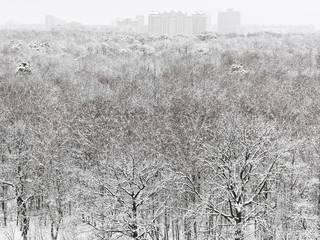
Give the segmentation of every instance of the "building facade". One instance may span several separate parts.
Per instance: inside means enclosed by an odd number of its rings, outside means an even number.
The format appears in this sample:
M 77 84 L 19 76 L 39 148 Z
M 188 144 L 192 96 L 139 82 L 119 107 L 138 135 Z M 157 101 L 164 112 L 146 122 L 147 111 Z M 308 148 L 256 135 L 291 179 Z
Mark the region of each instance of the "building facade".
M 46 30 L 50 31 L 51 30 L 58 26 L 63 26 L 65 23 L 66 22 L 52 15 L 46 15 L 45 18 L 45 24 Z
M 162 33 L 162 17 L 161 13 L 155 12 L 153 12 L 149 14 L 148 21 L 148 31 L 150 34 L 154 34 L 157 35 Z
M 200 12 L 194 13 L 190 16 L 183 12 L 179 11 L 171 11 L 169 12 L 165 12 L 161 13 L 157 12 L 153 12 L 149 14 L 148 23 L 148 30 L 149 34 L 154 34 L 159 35 L 163 34 L 172 36 L 181 34 L 186 35 L 198 34 L 207 30 L 207 25 L 208 23 L 206 14 Z
M 141 16 L 138 16 L 134 19 L 129 18 L 118 20 L 116 22 L 116 27 L 121 31 L 128 32 L 132 32 L 141 33 L 145 32 L 145 29 L 144 16 L 140 15 Z
M 200 12 L 196 12 L 191 15 L 192 20 L 192 34 L 196 35 L 197 34 L 207 31 L 207 17 L 204 13 Z
M 52 15 L 47 15 L 46 14 L 45 19 L 46 30 L 52 30 L 54 28 L 55 24 L 55 17 Z
M 235 11 L 231 9 L 229 9 L 225 12 L 219 12 L 218 15 L 218 32 L 222 34 L 236 33 L 240 33 L 241 21 L 241 16 L 239 11 Z

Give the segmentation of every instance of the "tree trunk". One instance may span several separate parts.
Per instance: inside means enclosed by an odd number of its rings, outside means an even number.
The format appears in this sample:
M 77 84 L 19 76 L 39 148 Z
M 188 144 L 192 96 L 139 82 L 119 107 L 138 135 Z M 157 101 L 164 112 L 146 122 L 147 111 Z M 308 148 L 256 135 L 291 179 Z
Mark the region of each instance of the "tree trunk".
M 6 228 L 7 224 L 7 204 L 5 200 L 3 200 L 1 203 L 2 213 L 3 211 L 3 217 L 4 225 Z M 3 194 L 2 193 L 2 198 L 5 199 L 7 196 L 8 186 L 2 186 Z
M 180 230 L 179 225 L 179 221 L 177 218 L 176 223 L 176 240 L 180 240 Z
M 213 226 L 214 220 L 214 216 L 212 211 L 209 212 L 208 227 L 207 225 L 208 238 L 212 238 L 212 237 L 214 234 Z
M 57 240 L 58 236 L 59 228 L 59 224 L 55 224 L 53 220 L 52 222 L 51 225 L 51 236 L 52 240 Z
M 235 236 L 235 240 L 244 240 L 244 234 L 242 228 L 241 223 L 237 223 L 236 225 Z
M 318 203 L 317 209 L 318 207 L 318 234 L 320 234 L 320 186 L 319 184 L 318 190 L 318 194 L 317 198 L 318 202 L 317 205 Z M 318 181 L 320 181 L 320 174 L 318 174 Z M 320 172 L 320 169 L 317 171 Z
M 138 230 L 137 223 L 137 207 L 136 200 L 132 195 L 132 224 L 129 224 L 129 226 L 131 230 L 131 236 L 134 240 L 138 240 L 138 233 L 137 228 Z
M 172 232 L 172 240 L 175 240 L 175 224 L 174 220 L 172 220 L 171 224 L 172 228 L 171 226 L 172 230 L 171 234 Z
M 185 240 L 191 240 L 191 232 L 189 219 L 186 217 L 184 219 L 184 228 Z
M 193 230 L 194 228 L 194 235 L 193 239 L 196 240 L 198 237 L 197 225 L 196 216 L 194 218 Z
M 20 218 L 20 229 L 22 233 L 23 240 L 27 240 L 27 236 L 29 228 L 29 219 L 27 215 L 27 208 L 26 203 L 22 200 L 23 199 L 19 196 L 17 200 Z
M 169 227 L 168 214 L 167 209 L 165 209 L 164 218 L 164 240 L 169 240 Z
M 191 177 L 192 179 L 192 181 L 195 187 L 195 191 L 197 191 L 191 194 L 191 198 L 192 204 L 196 205 L 198 198 L 197 200 L 197 195 L 196 192 L 200 194 L 200 173 L 197 171 L 196 170 L 195 161 L 193 161 L 192 165 L 193 169 L 193 173 Z M 193 240 L 197 240 L 198 235 L 197 226 L 197 219 L 195 214 L 192 218 L 193 222 Z M 191 234 L 191 222 L 190 224 L 190 236 Z M 189 220 L 191 220 L 190 218 Z M 190 237 L 191 239 L 191 236 Z

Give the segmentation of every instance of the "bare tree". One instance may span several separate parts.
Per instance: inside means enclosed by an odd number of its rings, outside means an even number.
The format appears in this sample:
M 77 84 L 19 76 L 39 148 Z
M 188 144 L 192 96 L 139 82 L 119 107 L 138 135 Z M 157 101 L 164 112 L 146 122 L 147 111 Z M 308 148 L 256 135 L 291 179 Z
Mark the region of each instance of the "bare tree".
M 271 187 L 274 183 L 274 175 L 281 167 L 282 162 L 290 146 L 285 146 L 281 139 L 277 139 L 276 132 L 273 125 L 264 123 L 259 119 L 252 120 L 235 117 L 232 119 L 228 115 L 229 119 L 222 120 L 222 125 L 216 132 L 216 136 L 212 142 L 205 145 L 202 163 L 204 178 L 204 190 L 201 194 L 196 192 L 203 202 L 212 213 L 225 219 L 227 223 L 234 227 L 234 240 L 240 240 L 245 239 L 245 233 L 246 225 L 252 224 L 254 220 L 264 215 L 268 209 L 274 208 L 271 198 L 269 198 Z

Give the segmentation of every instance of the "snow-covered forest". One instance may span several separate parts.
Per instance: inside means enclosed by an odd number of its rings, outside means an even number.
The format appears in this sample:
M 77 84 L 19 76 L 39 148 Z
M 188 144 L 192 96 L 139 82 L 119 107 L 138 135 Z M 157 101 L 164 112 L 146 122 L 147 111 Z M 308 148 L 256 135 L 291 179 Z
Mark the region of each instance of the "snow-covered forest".
M 320 239 L 320 39 L 319 35 L 280 35 L 268 33 L 237 36 L 200 35 L 193 37 L 178 36 L 174 37 L 161 36 L 121 35 L 105 31 L 81 31 L 62 30 L 47 32 L 23 31 L 0 31 L 0 240 L 218 240 L 222 239 L 249 240 Z

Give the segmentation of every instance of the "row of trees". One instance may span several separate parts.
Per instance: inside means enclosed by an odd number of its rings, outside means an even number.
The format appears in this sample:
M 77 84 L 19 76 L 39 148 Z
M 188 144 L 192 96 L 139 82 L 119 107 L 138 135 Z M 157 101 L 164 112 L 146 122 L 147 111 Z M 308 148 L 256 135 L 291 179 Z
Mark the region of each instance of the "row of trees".
M 158 39 L 138 40 L 151 52 L 109 55 L 86 47 L 99 43 L 99 33 L 79 33 L 79 39 L 75 38 L 72 48 L 59 48 L 61 41 L 75 36 L 68 33 L 38 33 L 50 43 L 46 53 L 21 46 L 19 50 L 9 51 L 11 42 L 2 49 L 1 58 L 5 62 L 0 67 L 0 136 L 1 158 L 0 179 L 1 229 L 14 222 L 19 227 L 23 240 L 28 240 L 33 219 L 37 219 L 50 230 L 50 239 L 57 240 L 66 231 L 65 226 L 74 223 L 90 231 L 89 239 L 162 239 L 166 240 L 225 239 L 312 239 L 319 235 L 320 198 L 319 183 L 319 72 L 316 63 L 317 48 L 320 44 L 315 36 L 285 36 L 281 38 L 264 35 L 247 38 L 211 39 L 204 41 L 197 39 Z M 15 61 L 29 54 L 33 74 L 15 73 Z M 206 53 L 189 51 L 199 42 L 211 50 Z M 243 73 L 232 72 L 232 63 L 242 64 L 247 71 Z M 126 48 L 133 38 L 113 42 Z M 26 33 L 16 33 L 16 39 Z

